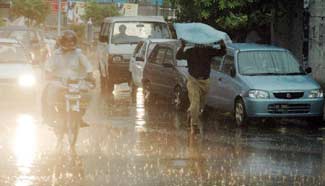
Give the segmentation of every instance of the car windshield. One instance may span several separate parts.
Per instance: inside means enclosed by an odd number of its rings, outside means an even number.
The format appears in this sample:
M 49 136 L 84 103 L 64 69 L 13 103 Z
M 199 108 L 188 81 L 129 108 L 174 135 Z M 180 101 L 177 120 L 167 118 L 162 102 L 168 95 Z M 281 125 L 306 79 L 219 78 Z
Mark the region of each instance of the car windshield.
M 170 38 L 170 34 L 168 30 L 167 25 L 166 23 L 148 22 L 115 22 L 113 28 L 112 39 L 112 43 L 115 44 L 135 44 L 139 42 L 141 40 L 149 38 Z
M 9 44 L 5 43 L 7 44 L 0 44 L 0 64 L 7 63 L 26 63 L 27 59 L 27 57 L 25 53 L 24 48 L 17 44 Z
M 290 52 L 284 51 L 248 51 L 246 52 L 240 52 L 238 56 L 239 73 L 243 75 L 300 75 L 305 73 L 301 67 L 297 62 Z
M 1 37 L 10 38 L 11 38 L 15 39 L 19 41 L 26 47 L 29 45 L 30 45 L 30 41 L 33 40 L 37 39 L 36 33 L 31 31 L 25 30 L 18 30 L 12 31 L 4 30 L 6 31 L 1 31 L 0 34 Z

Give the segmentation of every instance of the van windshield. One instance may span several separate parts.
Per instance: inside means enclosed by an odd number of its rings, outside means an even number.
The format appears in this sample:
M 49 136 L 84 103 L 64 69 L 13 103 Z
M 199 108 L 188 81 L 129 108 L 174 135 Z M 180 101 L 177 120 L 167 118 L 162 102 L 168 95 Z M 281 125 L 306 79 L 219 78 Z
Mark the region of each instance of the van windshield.
M 141 40 L 149 38 L 170 38 L 170 34 L 166 23 L 150 22 L 116 22 L 113 27 L 112 40 L 111 40 L 113 44 L 135 44 L 139 42 Z
M 239 73 L 243 75 L 301 75 L 305 74 L 304 70 L 301 67 L 291 53 L 286 51 L 249 51 L 245 52 L 240 52 L 238 56 L 238 61 Z

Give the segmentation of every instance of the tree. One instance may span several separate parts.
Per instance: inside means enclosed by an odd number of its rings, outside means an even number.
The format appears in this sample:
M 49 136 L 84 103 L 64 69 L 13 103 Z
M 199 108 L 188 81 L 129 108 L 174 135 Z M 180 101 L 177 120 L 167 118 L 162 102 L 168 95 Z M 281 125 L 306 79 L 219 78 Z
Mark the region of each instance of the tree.
M 85 10 L 85 15 L 82 17 L 87 20 L 90 18 L 91 18 L 94 25 L 98 26 L 102 22 L 105 17 L 109 17 L 119 15 L 118 8 L 117 10 L 116 6 L 111 4 L 107 5 L 99 4 L 94 1 L 91 1 L 87 2 Z
M 16 16 L 23 16 L 28 19 L 27 20 L 27 24 L 30 26 L 35 25 L 37 25 L 44 22 L 46 18 L 50 13 L 50 6 L 49 1 L 45 0 L 12 0 L 12 13 Z
M 269 1 L 261 0 L 168 0 L 173 8 L 178 8 L 178 21 L 198 21 L 207 23 L 220 29 L 225 30 L 230 33 L 235 32 L 239 30 L 245 30 L 247 31 L 255 27 L 270 24 L 272 20 L 276 17 L 283 16 L 286 12 L 291 3 L 283 0 L 267 0 Z

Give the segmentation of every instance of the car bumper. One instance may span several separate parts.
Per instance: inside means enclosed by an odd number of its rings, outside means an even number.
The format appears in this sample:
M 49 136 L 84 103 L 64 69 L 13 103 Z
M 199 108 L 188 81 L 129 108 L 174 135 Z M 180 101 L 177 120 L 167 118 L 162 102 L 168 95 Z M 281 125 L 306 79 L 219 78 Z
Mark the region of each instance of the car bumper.
M 261 100 L 246 98 L 245 100 L 246 110 L 248 117 L 305 117 L 313 117 L 322 116 L 323 114 L 324 98 L 308 99 L 285 100 L 273 99 L 269 99 Z
M 129 82 L 131 78 L 131 74 L 129 70 L 129 64 L 127 63 L 110 63 L 108 69 L 108 79 L 112 80 L 115 83 Z

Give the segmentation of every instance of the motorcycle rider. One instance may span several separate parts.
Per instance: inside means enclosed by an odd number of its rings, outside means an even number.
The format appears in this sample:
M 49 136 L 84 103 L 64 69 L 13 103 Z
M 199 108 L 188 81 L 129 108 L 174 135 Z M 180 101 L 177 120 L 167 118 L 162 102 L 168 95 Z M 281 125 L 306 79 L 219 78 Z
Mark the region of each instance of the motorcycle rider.
M 70 79 L 75 80 L 80 79 L 84 79 L 94 84 L 95 82 L 94 78 L 92 73 L 93 69 L 92 65 L 87 58 L 77 46 L 77 37 L 74 31 L 70 30 L 65 30 L 59 40 L 59 46 L 53 53 L 49 60 L 45 65 L 45 75 L 46 79 L 50 81 L 45 88 L 43 95 L 42 102 L 43 110 L 43 118 L 47 124 L 51 125 L 56 128 L 60 128 L 59 125 L 64 122 L 59 122 L 53 123 L 60 117 L 55 114 L 53 105 L 56 103 L 64 103 L 64 92 L 65 88 L 60 80 L 64 79 L 66 80 Z M 85 101 L 89 102 L 90 97 L 89 93 L 82 96 Z M 89 126 L 87 124 L 80 120 L 81 127 Z M 83 116 L 85 109 L 81 110 Z

